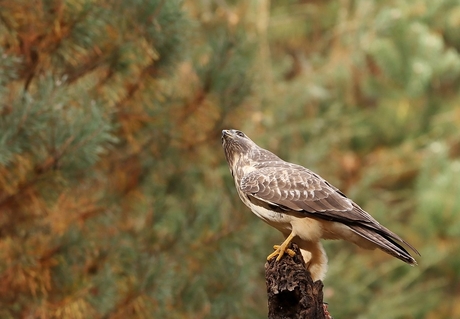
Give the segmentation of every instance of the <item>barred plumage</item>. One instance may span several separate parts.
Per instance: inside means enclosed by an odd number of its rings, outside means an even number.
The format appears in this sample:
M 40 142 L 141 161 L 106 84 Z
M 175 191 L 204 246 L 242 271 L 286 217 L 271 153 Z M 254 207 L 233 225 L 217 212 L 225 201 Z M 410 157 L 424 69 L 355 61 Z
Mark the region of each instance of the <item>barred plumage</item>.
M 269 224 L 282 232 L 286 239 L 284 243 L 270 257 L 277 256 L 281 257 L 291 241 L 296 242 L 300 247 L 304 258 L 314 279 L 323 279 L 327 268 L 327 259 L 319 239 L 341 239 L 350 241 L 366 249 L 378 248 L 391 255 L 411 265 L 415 265 L 416 261 L 402 245 L 405 245 L 418 254 L 416 249 L 397 235 L 383 226 L 335 187 L 315 173 L 304 167 L 284 161 L 274 154 L 260 147 L 239 130 L 223 130 L 222 135 L 222 141 L 226 157 L 240 198 L 256 215 Z

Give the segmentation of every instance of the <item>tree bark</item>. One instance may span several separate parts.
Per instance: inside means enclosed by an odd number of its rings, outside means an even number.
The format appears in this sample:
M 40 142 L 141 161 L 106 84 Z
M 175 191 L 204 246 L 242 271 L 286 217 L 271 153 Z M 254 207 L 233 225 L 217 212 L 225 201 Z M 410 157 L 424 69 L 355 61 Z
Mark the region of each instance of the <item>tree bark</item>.
M 286 253 L 279 262 L 274 258 L 266 262 L 265 267 L 269 311 L 268 316 L 269 319 L 327 319 L 331 318 L 323 301 L 323 283 L 320 281 L 313 282 L 310 273 L 308 272 L 300 251 L 296 244 L 291 244 L 291 249 L 295 252 L 295 256 L 291 257 Z

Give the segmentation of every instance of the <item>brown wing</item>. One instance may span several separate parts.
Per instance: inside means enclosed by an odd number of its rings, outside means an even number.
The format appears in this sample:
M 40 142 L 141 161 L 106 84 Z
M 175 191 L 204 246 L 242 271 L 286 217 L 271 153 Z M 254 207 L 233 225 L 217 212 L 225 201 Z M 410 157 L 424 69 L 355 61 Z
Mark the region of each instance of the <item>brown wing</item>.
M 335 220 L 350 221 L 363 221 L 376 222 L 370 215 L 363 211 L 353 211 L 353 202 L 326 181 L 314 173 L 307 169 L 297 165 L 287 163 L 282 166 L 274 166 L 262 168 L 245 175 L 240 182 L 241 189 L 244 193 L 271 204 L 276 205 L 285 210 L 303 211 L 311 213 L 317 213 L 318 217 L 322 217 L 326 219 L 327 216 Z
M 386 252 L 410 264 L 416 264 L 415 260 L 409 254 L 398 242 L 404 243 L 418 254 L 417 250 L 397 235 L 378 223 L 375 219 L 337 189 L 318 175 L 301 166 L 284 162 L 275 164 L 277 166 L 264 167 L 245 175 L 240 182 L 241 191 L 248 196 L 263 201 L 285 213 L 289 213 L 290 210 L 303 213 L 311 217 L 344 223 L 355 233 L 374 243 Z

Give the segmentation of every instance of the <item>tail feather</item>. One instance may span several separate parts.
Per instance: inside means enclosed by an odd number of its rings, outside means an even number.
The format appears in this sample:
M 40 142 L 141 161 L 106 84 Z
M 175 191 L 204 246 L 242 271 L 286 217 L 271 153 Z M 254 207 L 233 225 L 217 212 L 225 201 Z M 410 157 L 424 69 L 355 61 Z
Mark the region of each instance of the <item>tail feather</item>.
M 380 249 L 389 254 L 411 265 L 417 265 L 416 261 L 404 247 L 397 242 L 398 241 L 406 245 L 419 255 L 420 255 L 418 251 L 405 241 L 395 234 L 385 228 L 381 226 L 382 229 L 377 229 L 371 228 L 361 225 L 348 225 L 353 232 L 359 235 L 377 245 Z

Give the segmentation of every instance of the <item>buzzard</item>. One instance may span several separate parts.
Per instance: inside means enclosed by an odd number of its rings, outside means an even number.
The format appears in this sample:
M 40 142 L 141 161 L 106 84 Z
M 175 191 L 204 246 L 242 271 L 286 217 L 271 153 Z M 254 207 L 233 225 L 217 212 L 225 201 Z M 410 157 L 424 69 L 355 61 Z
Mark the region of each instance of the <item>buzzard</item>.
M 285 238 L 283 244 L 274 246 L 275 251 L 267 257 L 268 260 L 275 257 L 279 260 L 286 253 L 293 255 L 293 251 L 288 248 L 291 242 L 295 242 L 299 247 L 313 280 L 323 280 L 327 269 L 327 257 L 319 239 L 343 239 L 366 249 L 379 249 L 411 265 L 417 265 L 416 261 L 402 245 L 403 244 L 419 255 L 416 249 L 397 235 L 382 225 L 338 189 L 317 174 L 306 168 L 283 160 L 271 152 L 260 147 L 240 130 L 222 130 L 222 142 L 226 158 L 240 198 L 252 212 L 264 221 L 281 232 Z

